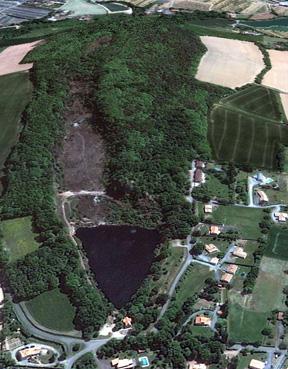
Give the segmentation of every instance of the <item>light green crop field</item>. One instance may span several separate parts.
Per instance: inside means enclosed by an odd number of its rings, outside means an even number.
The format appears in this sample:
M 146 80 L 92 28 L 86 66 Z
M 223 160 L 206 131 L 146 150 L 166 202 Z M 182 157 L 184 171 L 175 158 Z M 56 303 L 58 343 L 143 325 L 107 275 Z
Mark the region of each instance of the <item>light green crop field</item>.
M 281 123 L 281 112 L 278 102 L 278 97 L 271 90 L 253 87 L 249 87 L 223 100 L 214 106 L 211 112 L 209 122 L 208 137 L 214 158 L 219 161 L 232 161 L 238 164 L 248 164 L 255 167 L 276 168 L 277 164 L 276 156 L 278 143 L 288 144 L 288 127 Z
M 263 209 L 257 209 L 241 207 L 231 206 L 219 206 L 213 213 L 213 220 L 215 223 L 228 225 L 233 226 L 239 231 L 242 238 L 253 239 L 258 239 L 261 235 L 260 229 L 259 227 L 259 223 L 262 219 L 263 215 Z
M 273 227 L 272 227 L 269 233 L 268 244 L 268 245 L 265 250 L 265 255 L 270 257 L 282 259 L 287 261 L 288 259 L 288 230 L 275 226 Z
M 17 134 L 19 133 L 20 127 L 19 123 L 21 115 L 31 98 L 32 90 L 32 85 L 29 79 L 29 76 L 27 72 L 23 72 L 19 73 L 15 73 L 3 76 L 0 77 L 0 171 L 3 167 L 4 163 L 8 156 L 12 147 L 17 143 Z
M 10 220 L 2 221 L 0 228 L 2 230 L 4 242 L 4 248 L 8 251 L 9 260 L 13 262 L 22 258 L 27 254 L 34 251 L 38 249 L 39 245 L 35 240 L 35 235 L 32 231 L 31 217 L 26 217 L 22 218 L 18 218 Z
M 74 307 L 70 303 L 68 298 L 64 293 L 63 295 L 58 288 L 44 293 L 24 303 L 26 307 L 34 319 L 38 322 L 43 326 L 50 329 L 59 331 L 64 332 L 72 332 L 75 328 L 73 322 L 75 315 L 75 311 Z

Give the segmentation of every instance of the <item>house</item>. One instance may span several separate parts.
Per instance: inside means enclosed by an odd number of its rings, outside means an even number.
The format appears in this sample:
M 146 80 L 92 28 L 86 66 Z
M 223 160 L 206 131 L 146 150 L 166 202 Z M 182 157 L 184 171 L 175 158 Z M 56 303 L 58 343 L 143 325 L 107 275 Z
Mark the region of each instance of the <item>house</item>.
M 126 317 L 124 317 L 122 321 L 124 324 L 126 328 L 128 328 L 132 326 L 132 318 L 128 317 L 127 315 Z
M 249 367 L 251 369 L 264 369 L 265 365 L 265 363 L 261 361 L 254 359 L 253 358 L 250 362 Z
M 205 167 L 205 163 L 203 161 L 199 160 L 195 160 L 195 167 L 199 169 L 203 169 Z
M 197 183 L 202 183 L 204 180 L 204 174 L 202 170 L 198 168 L 197 168 L 194 173 L 194 182 Z
M 221 232 L 219 227 L 215 225 L 211 225 L 213 226 L 210 226 L 209 230 L 209 234 L 212 235 L 219 235 Z
M 276 316 L 276 318 L 279 322 L 280 321 L 284 320 L 284 312 L 279 311 Z
M 261 190 L 257 190 L 256 192 L 259 198 L 259 204 L 265 204 L 269 202 L 268 196 L 267 196 L 265 192 Z
M 232 255 L 240 258 L 245 259 L 247 257 L 247 253 L 245 252 L 244 251 L 242 247 L 235 247 L 235 248 L 232 253 Z
M 194 323 L 195 325 L 206 326 L 210 326 L 211 324 L 211 318 L 208 317 L 203 315 L 200 315 L 196 317 Z
M 204 213 L 208 214 L 212 213 L 213 209 L 213 206 L 209 204 L 205 204 L 204 207 Z
M 238 269 L 238 266 L 234 264 L 229 264 L 226 269 L 226 272 L 231 274 L 234 275 Z
M 19 359 L 20 360 L 24 360 L 36 355 L 40 355 L 41 353 L 41 348 L 37 347 L 31 347 L 29 348 L 24 348 L 20 350 L 17 352 L 17 356 Z
M 220 250 L 213 244 L 205 244 L 205 246 L 204 247 L 206 252 L 210 254 L 213 253 L 217 252 Z
M 217 265 L 220 259 L 216 257 L 214 257 L 210 259 L 210 263 L 214 265 Z
M 116 358 L 111 361 L 111 366 L 116 368 L 119 369 L 123 369 L 134 368 L 135 364 L 133 360 L 131 359 L 122 359 Z
M 288 213 L 282 212 L 275 212 L 274 215 L 278 222 L 286 222 L 288 219 Z
M 221 282 L 229 284 L 231 281 L 233 277 L 233 275 L 229 273 L 224 273 L 221 278 L 220 280 Z
M 195 361 L 191 361 L 187 363 L 187 369 L 207 369 L 207 366 L 206 365 L 202 363 L 198 363 Z

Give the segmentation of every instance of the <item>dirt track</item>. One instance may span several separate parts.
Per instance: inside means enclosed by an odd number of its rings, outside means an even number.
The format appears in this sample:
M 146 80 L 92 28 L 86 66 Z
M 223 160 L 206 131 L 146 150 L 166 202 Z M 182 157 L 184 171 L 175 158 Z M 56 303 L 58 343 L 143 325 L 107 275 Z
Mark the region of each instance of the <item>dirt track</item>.
M 268 50 L 272 66 L 272 69 L 267 72 L 263 79 L 262 84 L 279 90 L 288 94 L 288 51 Z
M 248 83 L 254 82 L 255 78 L 261 71 L 265 67 L 262 54 L 258 47 L 254 44 L 250 42 L 206 36 L 202 36 L 200 40 L 204 43 L 208 50 L 202 58 L 197 70 L 196 78 L 202 81 L 220 85 L 225 87 L 234 88 L 242 86 Z
M 10 46 L 3 50 L 0 54 L 0 76 L 21 71 L 25 71 L 31 69 L 34 63 L 19 64 L 30 51 L 41 42 L 39 40 L 34 42 L 18 45 Z

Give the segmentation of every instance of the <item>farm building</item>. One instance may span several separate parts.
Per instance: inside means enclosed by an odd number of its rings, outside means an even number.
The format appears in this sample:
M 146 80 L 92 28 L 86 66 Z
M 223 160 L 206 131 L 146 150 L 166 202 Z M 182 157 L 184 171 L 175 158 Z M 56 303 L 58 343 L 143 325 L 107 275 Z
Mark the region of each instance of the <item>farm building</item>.
M 257 190 L 256 192 L 258 196 L 259 200 L 260 205 L 261 204 L 265 204 L 269 202 L 268 196 L 267 196 L 265 192 L 261 190 Z
M 204 211 L 206 214 L 211 213 L 212 213 L 213 209 L 213 206 L 209 204 L 205 204 L 204 207 Z
M 234 264 L 229 264 L 226 269 L 226 272 L 231 274 L 234 275 L 238 269 L 238 266 Z
M 195 325 L 206 326 L 210 326 L 211 324 L 211 318 L 208 317 L 203 315 L 202 315 L 195 317 L 195 321 L 194 323 Z
M 288 213 L 282 212 L 276 212 L 274 213 L 276 220 L 277 218 L 277 221 L 282 223 L 287 221 L 288 219 Z
M 219 235 L 221 232 L 219 227 L 215 225 L 211 225 L 213 226 L 210 226 L 209 233 L 211 235 Z
M 205 252 L 206 250 L 209 254 L 214 253 L 219 251 L 219 249 L 213 244 L 205 244 Z
M 226 274 L 223 274 L 221 278 L 221 282 L 229 284 L 231 281 L 233 277 L 233 275 L 229 273 L 224 273 Z
M 250 362 L 249 367 L 251 369 L 264 369 L 265 365 L 265 363 L 261 361 L 254 359 L 253 358 Z
M 244 259 L 247 257 L 247 253 L 245 252 L 244 251 L 242 247 L 235 247 L 235 250 L 234 248 L 232 255 L 233 253 L 233 257 L 234 256 Z
M 133 368 L 135 365 L 134 361 L 131 359 L 122 359 L 116 358 L 111 361 L 111 366 L 116 368 L 119 369 L 126 369 Z

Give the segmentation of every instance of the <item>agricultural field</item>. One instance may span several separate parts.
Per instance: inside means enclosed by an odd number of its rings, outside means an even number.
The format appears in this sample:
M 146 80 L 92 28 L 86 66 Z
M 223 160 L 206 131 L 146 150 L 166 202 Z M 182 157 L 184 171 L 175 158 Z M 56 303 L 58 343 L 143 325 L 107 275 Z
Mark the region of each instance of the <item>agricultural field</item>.
M 0 77 L 0 171 L 1 171 L 12 147 L 16 144 L 18 134 L 20 130 L 19 119 L 20 121 L 21 114 L 30 100 L 32 93 L 32 86 L 27 73 L 15 73 Z
M 4 245 L 4 249 L 8 251 L 9 260 L 12 262 L 20 259 L 24 257 L 25 255 L 38 249 L 39 245 L 35 240 L 35 235 L 32 230 L 31 217 L 25 217 L 23 218 L 18 218 L 10 220 L 6 220 L 1 222 L 0 228 L 3 234 Z
M 187 270 L 182 279 L 179 283 L 176 289 L 175 300 L 178 305 L 181 306 L 187 298 L 192 296 L 194 294 L 200 292 L 204 285 L 205 280 L 210 277 L 212 277 L 212 274 L 207 267 L 208 266 L 204 266 L 197 264 L 192 264 Z
M 213 221 L 218 224 L 225 224 L 225 226 L 233 226 L 239 231 L 241 238 L 246 239 L 256 239 L 261 236 L 260 228 L 259 227 L 259 223 L 262 219 L 263 215 L 263 209 L 255 209 L 242 207 L 230 206 L 219 206 L 213 213 Z
M 208 50 L 202 58 L 200 62 L 196 76 L 198 80 L 211 83 L 225 87 L 232 88 L 240 87 L 249 83 L 253 83 L 256 77 L 265 67 L 262 54 L 258 47 L 254 43 L 243 41 L 207 36 L 202 36 L 201 40 Z
M 271 228 L 269 235 L 268 241 L 268 245 L 265 250 L 265 255 L 268 256 L 275 258 L 284 260 L 288 261 L 288 246 L 287 248 L 288 240 L 288 230 L 275 226 Z
M 281 122 L 275 118 L 285 115 L 281 109 L 280 100 L 273 92 L 264 92 L 261 88 L 253 89 L 249 87 L 223 100 L 218 104 L 213 107 L 210 117 L 209 123 L 208 138 L 211 145 L 213 155 L 217 161 L 233 161 L 238 164 L 246 164 L 255 167 L 277 168 L 277 162 L 276 158 L 278 147 L 278 143 L 288 144 L 288 126 L 279 124 Z M 257 107 L 251 98 L 251 92 L 256 94 L 253 99 L 259 99 Z M 272 108 L 268 114 L 269 118 L 266 119 L 267 107 Z
M 58 288 L 44 293 L 24 303 L 32 317 L 43 326 L 49 329 L 56 330 L 62 332 L 72 332 L 75 328 L 73 322 L 75 314 L 75 309 L 70 303 L 68 298 L 64 293 L 63 295 Z
M 288 79 L 283 76 L 288 76 L 288 66 L 287 62 L 288 58 L 288 51 L 268 50 L 269 56 L 271 61 L 272 67 L 265 75 L 262 82 L 263 85 L 282 91 L 280 92 L 288 93 Z

